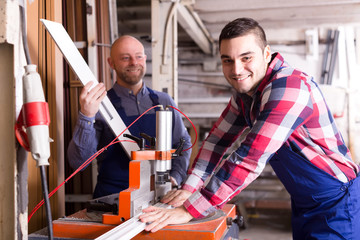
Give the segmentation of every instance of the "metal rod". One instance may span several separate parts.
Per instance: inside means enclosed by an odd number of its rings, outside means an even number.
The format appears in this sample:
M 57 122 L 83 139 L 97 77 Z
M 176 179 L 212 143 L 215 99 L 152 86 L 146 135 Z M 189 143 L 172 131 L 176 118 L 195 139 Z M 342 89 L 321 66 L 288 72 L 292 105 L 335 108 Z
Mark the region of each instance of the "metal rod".
M 111 44 L 100 43 L 96 42 L 93 41 L 91 44 L 92 46 L 96 46 L 105 47 L 111 48 Z
M 334 69 L 337 57 L 338 43 L 339 34 L 339 30 L 335 30 L 334 35 L 332 51 L 331 56 L 329 69 L 329 73 L 328 77 L 327 84 L 331 85 L 334 71 Z
M 326 79 L 327 73 L 328 75 L 327 66 L 329 54 L 329 50 L 331 42 L 331 40 L 332 30 L 328 30 L 327 38 L 326 43 L 326 48 L 324 54 L 324 59 L 322 65 L 321 77 L 320 82 L 322 84 L 326 84 L 327 80 Z

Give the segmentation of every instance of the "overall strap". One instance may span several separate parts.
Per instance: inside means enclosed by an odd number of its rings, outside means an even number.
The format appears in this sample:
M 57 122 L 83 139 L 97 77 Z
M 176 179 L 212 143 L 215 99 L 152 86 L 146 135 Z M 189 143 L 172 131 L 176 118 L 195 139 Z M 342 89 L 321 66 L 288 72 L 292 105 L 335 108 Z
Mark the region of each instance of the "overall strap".
M 107 95 L 114 106 L 117 110 L 122 110 L 123 108 L 121 104 L 121 98 L 117 96 L 117 95 L 114 89 L 112 87 L 107 93 Z
M 110 100 L 113 104 L 116 109 L 123 109 L 122 105 L 121 104 L 121 98 L 117 96 L 117 95 L 114 89 L 112 87 L 107 93 L 108 96 Z M 159 98 L 157 94 L 151 89 L 147 87 L 148 90 L 150 94 L 149 94 L 151 101 L 152 99 L 153 106 L 159 105 Z
M 159 102 L 159 98 L 157 94 L 151 89 L 147 87 L 147 89 L 150 93 L 150 97 L 153 103 L 153 107 L 154 106 L 161 104 Z

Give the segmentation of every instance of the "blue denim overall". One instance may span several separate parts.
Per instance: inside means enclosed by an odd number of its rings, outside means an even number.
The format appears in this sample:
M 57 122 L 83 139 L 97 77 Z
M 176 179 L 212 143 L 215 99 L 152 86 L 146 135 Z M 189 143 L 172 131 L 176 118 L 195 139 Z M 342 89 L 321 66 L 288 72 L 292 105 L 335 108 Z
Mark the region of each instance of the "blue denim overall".
M 289 147 L 283 145 L 274 155 L 269 162 L 279 178 L 291 196 L 292 208 L 292 218 L 293 240 L 316 239 L 342 239 L 351 240 L 360 239 L 360 177 L 355 178 L 347 183 L 343 183 L 337 179 L 313 165 L 306 159 L 292 151 Z
M 97 179 L 97 184 L 94 191 L 93 197 L 96 198 L 116 193 L 128 188 L 129 180 L 129 162 L 130 160 L 122 148 L 119 144 L 113 144 L 102 154 L 106 155 L 99 166 L 99 171 Z M 129 130 L 133 136 L 140 137 L 140 133 L 145 133 L 152 137 L 156 136 L 156 113 L 147 113 L 141 117 L 138 121 L 131 126 Z M 139 117 L 138 115 L 132 116 L 127 116 L 124 109 L 121 104 L 121 98 L 117 96 L 114 90 L 110 89 L 107 94 L 107 95 L 122 119 L 126 126 L 128 126 Z M 106 125 L 103 130 L 102 134 L 108 138 L 107 143 L 111 141 L 116 137 L 112 132 L 110 128 Z M 150 93 L 150 96 L 153 106 L 159 105 L 158 97 L 151 88 L 147 88 Z

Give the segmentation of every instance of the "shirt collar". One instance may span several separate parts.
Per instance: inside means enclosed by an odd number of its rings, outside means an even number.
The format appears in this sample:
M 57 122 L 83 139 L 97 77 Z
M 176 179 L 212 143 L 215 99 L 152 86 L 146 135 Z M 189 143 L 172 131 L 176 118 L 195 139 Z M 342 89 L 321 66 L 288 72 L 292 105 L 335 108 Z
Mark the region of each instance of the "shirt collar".
M 118 96 L 124 96 L 129 97 L 130 95 L 134 95 L 132 91 L 131 90 L 116 83 L 113 86 L 113 88 Z M 147 88 L 145 84 L 145 82 L 143 82 L 143 85 L 141 89 L 138 94 L 139 96 L 143 96 L 147 94 Z
M 265 87 L 273 76 L 281 67 L 285 65 L 284 59 L 283 58 L 278 52 L 272 54 L 272 57 L 267 70 L 264 78 L 261 82 L 257 88 L 258 89 L 254 92 L 262 92 Z

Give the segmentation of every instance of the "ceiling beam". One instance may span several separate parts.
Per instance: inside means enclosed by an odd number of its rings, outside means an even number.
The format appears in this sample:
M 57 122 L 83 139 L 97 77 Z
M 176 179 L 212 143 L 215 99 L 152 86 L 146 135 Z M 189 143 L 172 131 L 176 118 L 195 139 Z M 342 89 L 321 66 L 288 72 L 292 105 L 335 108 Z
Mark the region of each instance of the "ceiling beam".
M 310 20 L 306 19 L 293 20 L 283 21 L 275 21 L 271 20 L 265 21 L 259 21 L 260 24 L 264 29 L 267 32 L 271 30 L 277 30 L 281 29 L 288 30 L 297 29 L 320 28 L 320 27 L 327 28 L 332 28 L 340 26 L 349 24 L 354 25 L 360 25 L 360 16 L 356 17 L 345 17 L 341 19 L 335 18 L 327 18 Z M 228 21 L 214 23 L 210 24 L 206 24 L 207 28 L 211 34 L 213 38 L 217 40 L 222 29 Z M 285 38 L 292 37 L 288 35 L 283 37 Z
M 264 9 L 281 9 L 289 7 L 305 7 L 303 6 L 311 7 L 322 6 L 345 5 L 351 5 L 355 4 L 360 3 L 360 0 L 296 0 L 298 1 L 290 0 L 274 0 L 270 1 L 266 0 L 224 0 L 220 1 L 216 0 L 196 0 L 194 7 L 194 10 L 200 12 L 205 12 L 234 11 L 241 10 Z
M 347 5 L 326 6 L 310 7 L 302 6 L 304 7 L 273 9 L 262 9 L 244 10 L 240 11 L 236 10 L 230 10 L 225 13 L 219 12 L 215 13 L 211 12 L 206 12 L 199 14 L 201 18 L 204 23 L 208 23 L 227 22 L 231 20 L 235 19 L 239 17 L 251 17 L 255 19 L 260 22 L 265 22 L 270 20 L 275 21 L 281 22 L 285 22 L 289 20 L 297 20 L 318 21 L 324 19 L 336 19 L 340 20 L 343 18 L 351 19 L 349 18 L 359 19 L 360 3 L 359 4 Z
M 258 9 L 250 10 L 221 12 L 219 13 L 210 12 L 206 13 L 204 12 L 199 15 L 214 39 L 217 39 L 222 28 L 230 21 L 239 17 L 248 17 L 256 19 L 265 30 L 269 29 L 290 28 L 304 28 L 336 26 L 351 24 L 352 25 L 360 25 L 360 2 L 359 4 L 345 5 L 309 7 L 286 8 L 278 9 Z
M 178 14 L 178 22 L 181 26 L 194 41 L 200 48 L 204 53 L 209 54 L 213 54 L 214 52 L 214 43 L 210 35 L 207 31 L 205 27 L 198 16 L 190 9 L 182 4 L 178 4 L 177 12 Z

